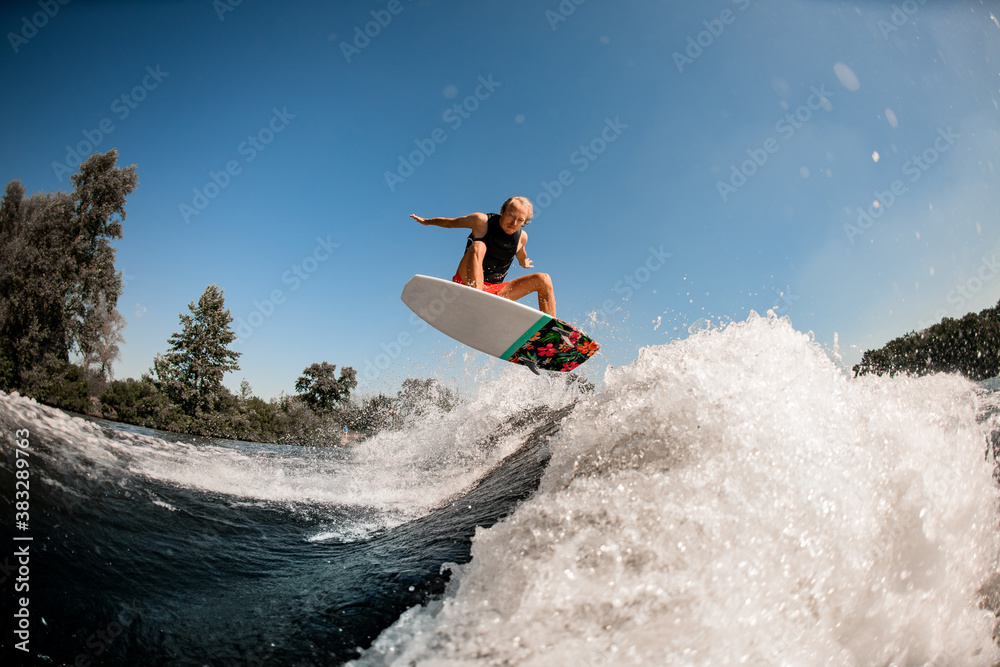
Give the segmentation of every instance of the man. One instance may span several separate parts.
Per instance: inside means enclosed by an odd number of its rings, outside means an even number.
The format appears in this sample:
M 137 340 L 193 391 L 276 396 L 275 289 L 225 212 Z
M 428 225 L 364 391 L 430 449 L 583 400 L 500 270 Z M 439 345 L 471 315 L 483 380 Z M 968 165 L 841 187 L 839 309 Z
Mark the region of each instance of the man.
M 538 309 L 551 316 L 556 317 L 556 307 L 551 277 L 545 273 L 534 273 L 505 282 L 506 275 L 515 256 L 522 268 L 534 268 L 526 253 L 527 234 L 521 228 L 529 223 L 533 213 L 532 203 L 524 197 L 512 197 L 503 204 L 499 214 L 486 214 L 479 212 L 458 218 L 437 218 L 427 219 L 411 214 L 412 218 L 424 225 L 432 225 L 447 228 L 467 228 L 471 230 L 464 255 L 453 278 L 453 282 L 470 286 L 515 301 L 533 292 L 538 292 Z

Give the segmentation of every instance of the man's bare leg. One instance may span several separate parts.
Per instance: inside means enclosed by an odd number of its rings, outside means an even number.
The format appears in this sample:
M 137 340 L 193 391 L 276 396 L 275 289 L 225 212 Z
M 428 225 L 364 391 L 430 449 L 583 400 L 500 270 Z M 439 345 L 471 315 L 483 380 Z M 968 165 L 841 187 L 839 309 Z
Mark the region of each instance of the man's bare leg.
M 458 270 L 459 275 L 467 285 L 477 289 L 481 289 L 484 282 L 483 259 L 485 258 L 486 246 L 482 241 L 474 241 L 471 247 L 467 250 L 460 263 Z
M 533 292 L 538 292 L 538 309 L 552 317 L 556 317 L 556 305 L 553 286 L 550 276 L 545 273 L 536 273 L 517 278 L 507 283 L 503 289 L 498 292 L 499 296 L 515 301 Z

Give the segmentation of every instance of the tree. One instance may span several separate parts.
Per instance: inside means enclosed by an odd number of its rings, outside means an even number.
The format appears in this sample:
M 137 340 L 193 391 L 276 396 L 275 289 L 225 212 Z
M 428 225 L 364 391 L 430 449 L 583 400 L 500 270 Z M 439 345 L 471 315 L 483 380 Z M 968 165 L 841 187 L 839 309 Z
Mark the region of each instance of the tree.
M 305 369 L 295 384 L 295 390 L 301 397 L 316 413 L 329 413 L 336 404 L 349 398 L 350 390 L 357 386 L 356 371 L 351 367 L 345 367 L 341 370 L 340 379 L 336 378 L 336 365 L 332 365 L 325 362 L 315 363 Z
M 968 313 L 959 320 L 948 318 L 920 332 L 912 332 L 890 341 L 882 349 L 865 351 L 860 363 L 853 367 L 855 375 L 910 373 L 918 375 L 940 372 L 959 372 L 974 380 L 982 380 L 1000 375 L 1000 303 L 979 313 Z
M 42 403 L 58 407 L 62 409 L 80 413 L 87 413 L 92 405 L 89 399 L 89 387 L 81 367 L 59 358 L 50 353 L 43 358 L 40 363 L 24 373 L 23 380 L 23 391 Z
M 422 380 L 408 377 L 402 384 L 401 390 L 397 393 L 396 402 L 401 415 L 423 416 L 432 405 L 446 413 L 458 405 L 458 398 L 455 392 L 441 385 L 439 381 L 433 378 Z
M 180 314 L 182 330 L 169 338 L 170 350 L 154 360 L 154 370 L 160 387 L 190 415 L 211 411 L 219 400 L 227 393 L 222 385 L 224 373 L 240 369 L 237 360 L 241 353 L 229 350 L 227 346 L 237 338 L 230 326 L 233 318 L 224 305 L 223 290 L 213 284 L 206 287 L 197 304 L 189 303 L 190 315 Z
M 132 192 L 137 184 L 134 165 L 126 169 L 116 169 L 117 151 L 111 150 L 106 153 L 93 155 L 81 165 L 79 173 L 73 175 L 75 208 L 73 218 L 74 243 L 72 250 L 76 253 L 77 289 L 71 291 L 67 308 L 70 319 L 69 331 L 71 343 L 84 354 L 94 349 L 100 340 L 102 326 L 115 308 L 122 291 L 122 274 L 114 268 L 115 252 L 109 240 L 122 238 L 126 196 Z
M 117 151 L 91 155 L 70 179 L 75 187 L 72 193 L 61 191 L 24 196 L 24 187 L 16 180 L 7 184 L 0 206 L 0 383 L 4 388 L 21 387 L 23 378 L 49 355 L 66 362 L 72 350 L 87 356 L 97 342 L 101 320 L 115 308 L 122 289 L 121 275 L 114 267 L 115 251 L 110 242 L 122 237 L 126 198 L 138 186 L 134 167 L 116 168 Z
M 96 372 L 101 380 L 113 380 L 114 376 L 112 364 L 121 359 L 121 354 L 119 344 L 126 342 L 121 332 L 127 325 L 126 320 L 115 307 L 110 310 L 100 306 L 95 310 L 97 318 L 96 333 L 95 339 L 84 352 L 84 369 L 89 371 L 96 366 Z
M 391 428 L 399 419 L 394 400 L 381 393 L 376 396 L 363 399 L 360 404 L 350 406 L 344 416 L 344 425 L 353 431 L 361 433 L 366 436 L 371 436 L 381 431 Z
M 129 378 L 125 380 L 114 380 L 107 384 L 99 397 L 101 414 L 106 418 L 137 425 L 163 429 L 169 426 L 177 427 L 180 421 L 180 431 L 185 431 L 187 417 L 179 413 L 179 408 L 175 405 L 159 390 L 150 376 L 144 374 L 140 380 Z

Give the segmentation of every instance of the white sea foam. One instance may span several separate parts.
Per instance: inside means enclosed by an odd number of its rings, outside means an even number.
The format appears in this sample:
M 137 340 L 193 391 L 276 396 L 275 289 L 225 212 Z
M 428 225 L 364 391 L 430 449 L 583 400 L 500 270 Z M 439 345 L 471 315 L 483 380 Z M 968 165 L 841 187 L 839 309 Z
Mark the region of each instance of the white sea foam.
M 997 568 L 1000 538 L 993 460 L 984 458 L 986 430 L 997 425 L 976 422 L 988 398 L 973 384 L 954 376 L 849 379 L 810 338 L 779 319 L 751 316 L 750 320 L 643 351 L 632 365 L 608 371 L 604 386 L 578 406 L 551 447 L 552 457 L 539 493 L 497 526 L 476 532 L 470 564 L 456 568 L 445 600 L 410 610 L 363 655 L 358 664 L 679 665 L 990 665 L 1000 658 L 991 636 L 995 615 L 978 607 L 981 586 Z
M 170 504 L 157 498 L 153 498 L 152 503 L 157 506 L 161 507 L 170 511 L 174 512 L 178 511 L 177 508 Z
M 470 487 L 522 443 L 526 432 L 537 425 L 526 424 L 523 428 L 505 428 L 512 416 L 539 406 L 562 407 L 578 394 L 557 378 L 539 378 L 511 365 L 499 379 L 481 386 L 480 390 L 449 413 L 432 413 L 400 431 L 386 432 L 342 450 L 297 447 L 257 446 L 175 442 L 136 433 L 117 432 L 110 435 L 98 425 L 15 395 L 2 397 L 0 408 L 60 444 L 52 463 L 87 470 L 89 476 L 138 476 L 222 497 L 230 504 L 280 505 L 296 514 L 308 516 L 319 524 L 313 540 L 359 540 L 427 514 Z

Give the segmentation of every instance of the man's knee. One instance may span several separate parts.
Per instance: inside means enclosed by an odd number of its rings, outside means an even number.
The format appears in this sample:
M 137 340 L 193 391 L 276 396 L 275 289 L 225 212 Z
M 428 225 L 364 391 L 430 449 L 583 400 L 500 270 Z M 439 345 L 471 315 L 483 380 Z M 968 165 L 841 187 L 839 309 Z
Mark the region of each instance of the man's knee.
M 553 284 L 550 275 L 546 273 L 538 273 L 537 276 L 541 283 L 542 287 L 550 290 L 553 289 Z
M 479 258 L 485 257 L 486 251 L 486 245 L 483 241 L 475 240 L 472 244 L 471 248 L 471 252 L 474 257 Z

